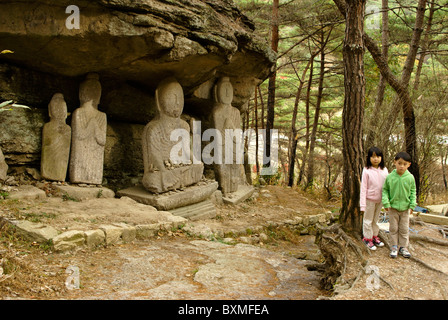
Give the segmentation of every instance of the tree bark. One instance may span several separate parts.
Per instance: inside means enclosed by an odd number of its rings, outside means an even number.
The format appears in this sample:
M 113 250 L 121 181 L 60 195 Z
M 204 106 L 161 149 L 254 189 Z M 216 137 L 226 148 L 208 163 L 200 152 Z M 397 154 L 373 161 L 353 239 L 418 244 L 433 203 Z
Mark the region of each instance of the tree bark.
M 258 133 L 259 135 L 258 126 L 259 126 L 258 119 L 258 101 L 257 96 L 258 94 L 257 89 L 259 89 L 259 87 L 257 87 L 255 91 L 255 99 L 254 103 L 255 103 L 254 107 L 255 119 L 255 124 L 256 146 L 255 150 L 256 172 L 256 176 L 258 177 L 260 170 L 260 166 L 258 156 L 259 144 L 259 140 Z
M 271 131 L 274 127 L 275 105 L 276 78 L 276 66 L 274 66 L 274 70 L 269 78 L 268 87 L 267 117 L 266 125 L 265 148 L 265 156 L 268 158 L 263 161 L 264 166 L 270 167 L 271 163 Z M 279 32 L 279 21 L 278 16 L 279 0 L 273 0 L 272 21 L 272 28 L 271 43 L 271 47 L 273 51 L 278 52 Z
M 310 140 L 310 117 L 309 113 L 310 99 L 311 91 L 313 76 L 314 60 L 315 56 L 312 56 L 310 60 L 311 62 L 310 67 L 310 71 L 307 89 L 306 103 L 305 112 L 306 132 L 305 137 L 306 141 L 305 142 L 305 149 L 303 153 L 302 160 L 302 161 L 299 172 L 298 183 L 296 184 L 300 184 L 302 181 L 306 165 L 308 157 L 308 153 Z
M 361 177 L 363 164 L 363 145 L 362 141 L 363 135 L 362 129 L 364 113 L 365 97 L 364 56 L 364 39 L 363 41 L 364 30 L 365 0 L 346 0 L 345 7 L 346 26 L 343 50 L 344 68 L 344 77 L 345 97 L 343 111 L 343 123 L 342 127 L 343 145 L 343 179 L 342 206 L 340 216 L 340 221 L 343 227 L 352 232 L 361 234 L 362 228 L 362 217 L 359 206 Z
M 431 3 L 429 15 L 427 24 L 425 32 L 425 36 L 423 42 L 422 41 L 421 51 L 417 68 L 415 76 L 414 87 L 413 86 L 414 94 L 418 90 L 420 82 L 420 77 L 423 66 L 424 61 L 427 53 L 425 52 L 428 50 L 429 44 L 429 35 L 430 31 L 431 31 L 433 18 L 435 10 L 435 1 L 432 1 Z
M 294 183 L 294 173 L 296 153 L 298 140 L 298 131 L 296 127 L 297 114 L 298 110 L 298 106 L 300 101 L 301 93 L 305 81 L 305 77 L 308 70 L 311 64 L 311 63 L 315 56 L 315 54 L 313 54 L 307 64 L 304 70 L 301 78 L 299 78 L 299 86 L 296 94 L 291 124 L 290 149 L 289 169 L 288 176 L 289 180 L 288 181 L 288 186 L 292 187 Z
M 397 94 L 403 111 L 404 124 L 405 130 L 405 148 L 412 158 L 412 162 L 409 171 L 415 176 L 417 191 L 417 195 L 419 195 L 420 185 L 420 179 L 417 148 L 417 137 L 415 127 L 415 117 L 413 103 L 410 95 L 408 89 L 409 82 L 414 65 L 421 36 L 425 10 L 426 0 L 419 0 L 415 25 L 410 47 L 404 66 L 400 80 L 393 74 L 377 45 L 364 31 L 363 33 L 364 43 L 378 67 L 381 74 Z M 341 0 L 333 0 L 338 7 L 341 13 L 345 16 L 346 8 L 346 4 Z
M 310 140 L 309 159 L 308 164 L 307 179 L 307 183 L 306 188 L 312 187 L 314 183 L 314 161 L 315 163 L 314 155 L 317 133 L 318 124 L 319 120 L 321 106 L 323 93 L 323 85 L 325 74 L 325 47 L 331 34 L 331 29 L 326 40 L 324 38 L 324 31 L 322 31 L 321 36 L 321 45 L 320 52 L 321 58 L 320 67 L 320 71 L 317 100 L 316 105 L 313 125 Z
M 388 0 L 382 0 L 382 55 L 384 60 L 388 61 L 389 35 L 389 26 L 388 11 L 389 9 Z M 369 148 L 373 146 L 378 144 L 376 137 L 380 117 L 372 116 L 366 140 L 366 147 Z M 386 85 L 386 81 L 384 77 L 380 74 L 376 100 L 375 101 L 374 109 L 373 113 L 376 114 L 381 113 L 381 108 L 383 104 Z M 385 150 L 383 145 L 383 152 Z

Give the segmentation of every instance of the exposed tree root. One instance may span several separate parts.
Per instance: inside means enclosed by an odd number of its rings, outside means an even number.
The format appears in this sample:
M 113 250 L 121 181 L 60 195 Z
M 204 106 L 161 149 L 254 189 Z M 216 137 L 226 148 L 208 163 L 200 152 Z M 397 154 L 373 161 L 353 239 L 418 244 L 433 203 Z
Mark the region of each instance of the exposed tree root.
M 409 237 L 410 240 L 414 240 L 419 242 L 423 241 L 435 244 L 446 246 L 448 245 L 448 241 L 437 239 L 430 237 L 420 235 L 410 234 Z M 410 259 L 420 264 L 426 268 L 441 274 L 448 276 L 446 273 L 430 265 L 418 258 L 413 255 L 410 258 Z M 384 231 L 380 230 L 379 235 L 379 236 L 383 242 L 384 242 L 386 247 L 390 249 L 390 244 L 387 236 Z
M 435 238 L 424 236 L 416 234 L 410 234 L 410 240 L 416 240 L 423 241 L 439 245 L 444 246 L 448 246 L 448 240 L 437 239 Z
M 437 253 L 448 257 L 448 253 L 446 253 L 442 251 L 435 248 L 433 248 L 420 241 L 416 241 L 416 243 L 428 250 L 431 250 Z
M 365 257 L 370 255 L 371 253 L 362 242 L 360 238 L 345 232 L 340 224 L 335 224 L 326 228 L 318 228 L 316 236 L 316 241 L 325 260 L 325 264 L 307 266 L 311 270 L 316 270 L 322 273 L 321 284 L 323 289 L 332 291 L 336 294 L 349 290 L 356 284 L 366 270 L 369 261 Z M 430 265 L 424 261 L 412 255 L 410 259 L 415 262 L 428 269 L 443 275 L 448 276 L 446 273 Z M 412 240 L 424 241 L 433 244 L 437 244 L 446 245 L 447 241 L 432 238 L 424 236 L 411 236 Z M 381 230 L 379 236 L 384 243 L 386 247 L 390 249 L 390 244 L 387 233 Z M 383 282 L 391 289 L 395 291 L 394 286 L 385 279 L 378 275 L 379 279 Z
M 324 265 L 315 269 L 322 271 L 322 275 L 321 284 L 323 289 L 328 290 L 334 290 L 337 283 L 340 290 L 347 290 L 354 286 L 365 270 L 367 263 L 363 253 L 371 254 L 365 247 L 357 244 L 358 241 L 346 233 L 345 233 L 340 224 L 336 224 L 326 228 L 318 228 L 316 236 L 316 242 L 319 246 L 321 252 L 325 259 Z

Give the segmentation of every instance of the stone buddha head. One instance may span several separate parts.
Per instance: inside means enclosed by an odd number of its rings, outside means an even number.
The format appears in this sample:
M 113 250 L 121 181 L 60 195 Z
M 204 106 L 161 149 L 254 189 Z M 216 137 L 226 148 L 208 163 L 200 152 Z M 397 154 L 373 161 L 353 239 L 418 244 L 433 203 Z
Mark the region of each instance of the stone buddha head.
M 60 121 L 65 121 L 65 120 L 67 116 L 67 106 L 62 93 L 57 93 L 55 94 L 54 94 L 48 106 L 50 119 L 52 119 Z
M 230 105 L 233 100 L 233 87 L 230 81 L 229 77 L 221 77 L 217 82 L 214 88 L 214 92 L 215 102 L 221 103 L 223 104 Z
M 93 100 L 92 104 L 94 108 L 97 108 L 100 101 L 101 93 L 101 85 L 99 81 L 99 75 L 95 73 L 89 73 L 84 81 L 80 85 L 79 94 L 79 98 L 82 105 L 87 102 Z
M 156 105 L 161 116 L 163 114 L 175 118 L 179 118 L 182 113 L 184 105 L 184 98 L 182 86 L 179 84 L 175 78 L 167 78 L 160 83 L 157 88 L 155 92 Z

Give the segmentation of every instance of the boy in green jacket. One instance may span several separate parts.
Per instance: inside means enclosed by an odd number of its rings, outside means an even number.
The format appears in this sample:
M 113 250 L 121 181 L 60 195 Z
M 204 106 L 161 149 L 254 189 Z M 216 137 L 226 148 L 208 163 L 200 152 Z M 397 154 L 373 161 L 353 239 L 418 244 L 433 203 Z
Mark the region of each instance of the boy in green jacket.
M 411 164 L 411 158 L 409 154 L 405 152 L 399 152 L 395 157 L 394 164 L 396 169 L 391 172 L 386 178 L 382 192 L 382 202 L 384 207 L 388 213 L 390 226 L 389 231 L 391 246 L 390 258 L 397 258 L 398 251 L 403 257 L 408 258 L 411 256 L 407 249 L 409 242 L 409 215 L 416 206 L 416 186 L 414 176 L 407 170 Z

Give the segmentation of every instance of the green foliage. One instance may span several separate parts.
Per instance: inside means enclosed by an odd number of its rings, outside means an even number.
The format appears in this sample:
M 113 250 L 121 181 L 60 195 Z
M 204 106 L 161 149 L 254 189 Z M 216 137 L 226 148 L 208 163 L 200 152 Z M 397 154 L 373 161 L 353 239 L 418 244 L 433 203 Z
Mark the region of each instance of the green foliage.
M 329 39 L 324 49 L 326 62 L 323 95 L 316 139 L 315 182 L 329 190 L 334 190 L 340 171 L 343 156 L 341 135 L 342 123 L 342 109 L 344 102 L 344 74 L 342 52 L 345 28 L 345 23 L 332 0 L 309 0 L 293 1 L 280 1 L 279 16 L 280 37 L 278 49 L 274 127 L 289 138 L 296 94 L 305 69 L 312 54 L 321 48 L 323 39 Z M 414 90 L 415 77 L 421 51 L 419 50 L 410 83 L 409 90 L 414 104 L 418 139 L 419 161 L 421 165 L 422 189 L 427 194 L 442 184 L 439 157 L 446 152 L 447 142 L 442 137 L 448 136 L 446 105 L 448 101 L 447 89 L 448 49 L 448 26 L 446 19 L 448 0 L 436 0 L 433 20 L 430 33 L 426 34 L 427 24 L 431 2 L 427 3 L 424 30 L 421 39 L 421 44 L 427 39 L 427 53 L 422 68 L 418 90 Z M 404 130 L 401 109 L 395 116 L 393 111 L 397 104 L 397 93 L 386 85 L 383 103 L 379 110 L 375 106 L 380 78 L 379 69 L 366 48 L 364 59 L 364 68 L 366 83 L 364 126 L 366 135 L 374 125 L 376 141 L 381 148 L 386 149 L 386 165 L 391 168 L 391 155 L 404 148 Z M 416 15 L 417 2 L 410 0 L 390 0 L 388 13 L 389 23 L 388 66 L 396 78 L 400 79 L 411 41 Z M 309 106 L 309 125 L 313 126 L 317 95 L 321 56 L 316 55 L 312 68 L 313 78 L 309 97 L 307 101 L 307 91 L 309 72 L 305 75 L 299 103 L 296 124 L 299 139 L 296 156 L 299 166 L 305 153 L 306 132 L 306 106 Z M 235 4 L 255 23 L 255 35 L 265 39 L 266 46 L 270 46 L 272 1 L 254 0 L 234 0 Z M 365 7 L 376 10 L 375 16 L 366 16 L 365 32 L 381 47 L 382 29 L 382 0 L 369 0 Z M 282 164 L 288 162 L 288 143 L 278 152 Z M 260 85 L 265 106 L 268 94 L 267 81 Z M 258 97 L 258 120 L 262 122 L 260 97 Z M 391 128 L 389 137 L 385 135 L 388 131 L 384 128 Z M 276 183 L 282 183 L 281 178 L 276 177 Z M 367 23 L 376 23 L 374 29 Z M 250 118 L 255 114 L 251 111 Z

